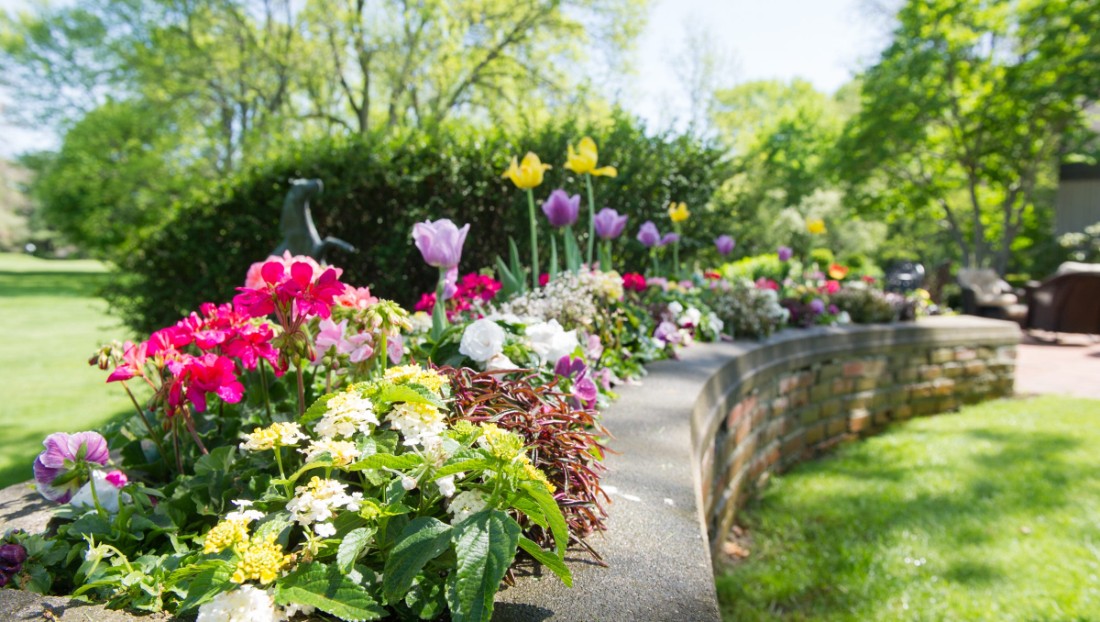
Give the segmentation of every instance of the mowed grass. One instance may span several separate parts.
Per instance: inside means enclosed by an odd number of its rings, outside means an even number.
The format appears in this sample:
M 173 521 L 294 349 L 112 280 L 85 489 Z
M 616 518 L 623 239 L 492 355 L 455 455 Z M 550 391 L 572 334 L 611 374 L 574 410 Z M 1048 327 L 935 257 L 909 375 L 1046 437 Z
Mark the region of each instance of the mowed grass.
M 1100 401 L 1057 397 L 1023 400 L 1004 400 L 966 408 L 961 412 L 912 421 L 885 434 L 841 449 L 835 456 L 802 465 L 772 482 L 741 516 L 752 540 L 749 560 L 718 572 L 717 583 L 724 620 L 1055 621 L 1100 620 Z
M 107 314 L 107 305 L 94 294 L 105 278 L 105 268 L 100 262 L 81 260 L 73 261 L 45 260 L 23 255 L 0 253 L 0 487 L 31 478 L 32 459 L 42 450 L 41 441 L 48 434 L 57 431 L 72 432 L 95 428 L 130 407 L 128 399 L 118 387 L 105 385 L 106 373 L 86 362 L 101 343 L 127 336 L 126 328 Z

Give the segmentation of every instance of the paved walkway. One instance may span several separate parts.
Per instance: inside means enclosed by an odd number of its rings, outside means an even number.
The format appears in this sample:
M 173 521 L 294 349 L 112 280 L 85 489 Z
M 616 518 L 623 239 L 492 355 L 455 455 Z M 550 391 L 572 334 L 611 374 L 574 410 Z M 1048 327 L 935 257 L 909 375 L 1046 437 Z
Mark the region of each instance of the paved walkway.
M 1100 342 L 1084 335 L 1061 334 L 1057 341 L 1046 342 L 1035 339 L 1025 334 L 1018 350 L 1016 377 L 1016 392 L 1020 395 L 1043 394 L 1062 394 L 1100 399 Z

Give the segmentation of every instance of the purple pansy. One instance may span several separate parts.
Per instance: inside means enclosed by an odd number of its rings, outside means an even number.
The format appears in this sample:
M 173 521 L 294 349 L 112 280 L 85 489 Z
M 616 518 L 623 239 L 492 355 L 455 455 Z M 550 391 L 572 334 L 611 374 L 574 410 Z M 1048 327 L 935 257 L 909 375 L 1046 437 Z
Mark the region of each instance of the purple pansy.
M 53 482 L 82 462 L 105 465 L 109 458 L 109 449 L 105 438 L 97 432 L 88 431 L 74 434 L 60 432 L 49 435 L 43 442 L 45 450 L 36 457 L 33 466 L 34 477 L 40 494 L 47 499 L 60 503 L 67 503 L 84 482 L 75 477 L 54 487 Z

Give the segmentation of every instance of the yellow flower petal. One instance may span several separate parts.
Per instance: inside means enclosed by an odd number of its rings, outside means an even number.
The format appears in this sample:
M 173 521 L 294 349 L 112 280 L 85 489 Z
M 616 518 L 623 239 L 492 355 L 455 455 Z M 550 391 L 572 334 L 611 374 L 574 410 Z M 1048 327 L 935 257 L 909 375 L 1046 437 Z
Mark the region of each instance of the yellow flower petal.
M 671 202 L 668 209 L 668 213 L 671 220 L 675 223 L 683 222 L 689 218 L 690 214 L 685 202 L 675 203 L 677 202 Z
M 827 230 L 823 219 L 819 218 L 807 219 L 806 223 L 807 231 L 813 235 L 818 235 L 826 233 Z
M 617 169 L 612 166 L 605 166 L 592 171 L 591 174 L 595 176 L 600 176 L 617 177 Z
M 550 165 L 542 163 L 536 154 L 529 151 L 518 165 L 514 156 L 509 167 L 502 176 L 511 180 L 519 189 L 531 189 L 541 184 L 543 180 L 543 174 L 545 170 L 552 168 Z

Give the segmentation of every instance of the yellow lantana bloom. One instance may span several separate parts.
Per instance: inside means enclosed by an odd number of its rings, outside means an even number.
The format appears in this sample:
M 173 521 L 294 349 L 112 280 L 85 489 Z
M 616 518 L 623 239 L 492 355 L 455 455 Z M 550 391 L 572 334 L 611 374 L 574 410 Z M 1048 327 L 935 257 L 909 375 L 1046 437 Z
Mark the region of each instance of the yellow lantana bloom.
M 586 136 L 579 141 L 576 150 L 572 145 L 568 145 L 568 156 L 565 168 L 579 174 L 590 174 L 596 176 L 617 177 L 616 167 L 608 166 L 597 168 L 598 154 L 596 143 L 590 137 Z
M 671 202 L 668 209 L 668 213 L 671 220 L 675 223 L 683 222 L 689 218 L 690 214 L 685 202 L 675 203 L 677 202 Z
M 513 157 L 508 169 L 501 176 L 510 179 L 519 189 L 531 189 L 540 185 L 543 181 L 544 171 L 550 169 L 551 165 L 543 164 L 537 155 L 529 151 L 524 157 L 521 163 L 517 163 L 517 159 Z
M 234 548 L 238 558 L 237 564 L 234 572 L 231 576 L 231 580 L 237 583 L 243 583 L 249 580 L 257 580 L 263 585 L 274 581 L 285 568 L 293 561 L 294 555 L 285 555 L 282 548 L 276 541 L 277 534 L 272 533 L 264 537 L 255 536 L 249 541 L 240 544 Z
M 818 235 L 826 233 L 827 230 L 823 219 L 819 218 L 809 218 L 806 222 L 807 231 L 813 235 Z

